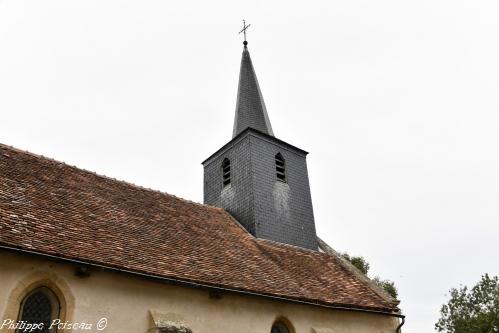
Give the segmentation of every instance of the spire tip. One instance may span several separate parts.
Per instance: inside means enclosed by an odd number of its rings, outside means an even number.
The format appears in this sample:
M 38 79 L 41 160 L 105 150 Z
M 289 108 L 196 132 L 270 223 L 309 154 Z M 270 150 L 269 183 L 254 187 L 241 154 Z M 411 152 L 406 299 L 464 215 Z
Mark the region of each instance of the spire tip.
M 251 25 L 252 24 L 246 25 L 245 20 L 243 20 L 243 28 L 239 33 L 239 34 L 243 33 L 244 35 L 244 42 L 243 42 L 245 49 L 247 45 L 248 44 L 246 38 L 246 31 Z

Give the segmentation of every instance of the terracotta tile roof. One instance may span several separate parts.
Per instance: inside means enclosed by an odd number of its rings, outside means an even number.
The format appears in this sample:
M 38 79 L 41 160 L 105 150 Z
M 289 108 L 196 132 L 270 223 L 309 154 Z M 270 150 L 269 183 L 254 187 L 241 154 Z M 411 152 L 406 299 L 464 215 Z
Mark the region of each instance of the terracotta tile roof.
M 0 145 L 0 246 L 11 247 L 134 272 L 212 286 L 327 305 L 332 305 L 386 311 L 396 310 L 397 302 L 382 297 L 343 266 L 338 258 L 329 254 L 304 249 L 255 238 L 244 230 L 222 209 L 190 202 L 173 196 L 108 178 L 42 157 Z

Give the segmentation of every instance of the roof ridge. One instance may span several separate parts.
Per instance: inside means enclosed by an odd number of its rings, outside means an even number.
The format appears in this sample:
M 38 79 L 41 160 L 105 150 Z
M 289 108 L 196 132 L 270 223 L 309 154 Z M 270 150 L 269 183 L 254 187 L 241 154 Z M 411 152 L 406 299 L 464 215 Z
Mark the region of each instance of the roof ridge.
M 374 284 L 373 280 L 363 273 L 360 270 L 347 260 L 341 256 L 341 254 L 319 237 L 317 237 L 319 245 L 319 247 L 323 247 L 325 251 L 322 253 L 335 257 L 339 263 L 354 275 L 361 281 L 365 283 L 371 290 L 385 301 L 398 305 L 400 301 L 389 294 L 383 289 L 375 283 Z
M 260 242 L 267 243 L 270 245 L 277 247 L 284 247 L 284 248 L 288 247 L 292 249 L 293 250 L 297 250 L 302 251 L 308 253 L 319 254 L 323 254 L 317 250 L 314 250 L 290 244 L 278 242 L 273 240 L 263 238 L 259 238 L 255 237 L 256 240 Z
M 154 189 L 143 186 L 129 182 L 129 181 L 117 179 L 112 177 L 97 173 L 97 172 L 78 167 L 74 165 L 68 164 L 62 161 L 57 160 L 53 158 L 38 154 L 12 146 L 4 144 L 0 142 L 0 148 L 7 149 L 13 151 L 50 162 L 65 166 L 76 170 L 82 172 L 107 180 L 122 184 L 136 189 L 143 190 L 160 194 L 165 196 L 172 197 L 178 200 L 186 202 L 192 204 L 216 210 L 224 210 L 220 208 L 210 205 L 204 204 L 183 198 L 177 196 L 169 193 Z
M 287 248 L 292 251 L 296 255 L 313 256 L 321 256 L 332 257 L 336 261 L 348 272 L 355 277 L 355 279 L 363 285 L 382 301 L 397 307 L 400 301 L 390 295 L 385 291 L 374 283 L 370 278 L 362 273 L 354 266 L 339 255 L 340 254 L 321 239 L 317 237 L 319 244 L 327 246 L 327 251 L 323 252 L 305 248 L 285 243 L 281 243 L 271 240 L 259 238 L 255 238 L 256 243 L 266 243 L 274 248 L 281 248 L 285 249 Z

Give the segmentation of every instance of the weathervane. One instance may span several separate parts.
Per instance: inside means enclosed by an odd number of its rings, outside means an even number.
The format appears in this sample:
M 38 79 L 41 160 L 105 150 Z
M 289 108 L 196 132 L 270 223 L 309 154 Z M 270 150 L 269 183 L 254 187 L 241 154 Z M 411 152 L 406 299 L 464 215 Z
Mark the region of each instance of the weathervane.
M 252 24 L 246 25 L 244 18 L 243 20 L 243 28 L 239 33 L 239 34 L 243 33 L 244 35 L 244 40 L 243 44 L 246 46 L 248 43 L 246 39 L 246 31 L 250 26 Z

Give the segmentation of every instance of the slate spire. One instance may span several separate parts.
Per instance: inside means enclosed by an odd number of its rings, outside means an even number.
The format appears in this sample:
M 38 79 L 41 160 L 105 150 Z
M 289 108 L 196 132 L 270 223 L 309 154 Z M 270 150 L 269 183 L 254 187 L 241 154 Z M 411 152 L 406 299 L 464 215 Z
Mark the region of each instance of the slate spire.
M 235 118 L 233 132 L 233 138 L 249 127 L 269 135 L 274 136 L 263 98 L 253 66 L 247 46 L 247 41 L 244 41 L 244 46 L 241 63 L 239 79 Z

